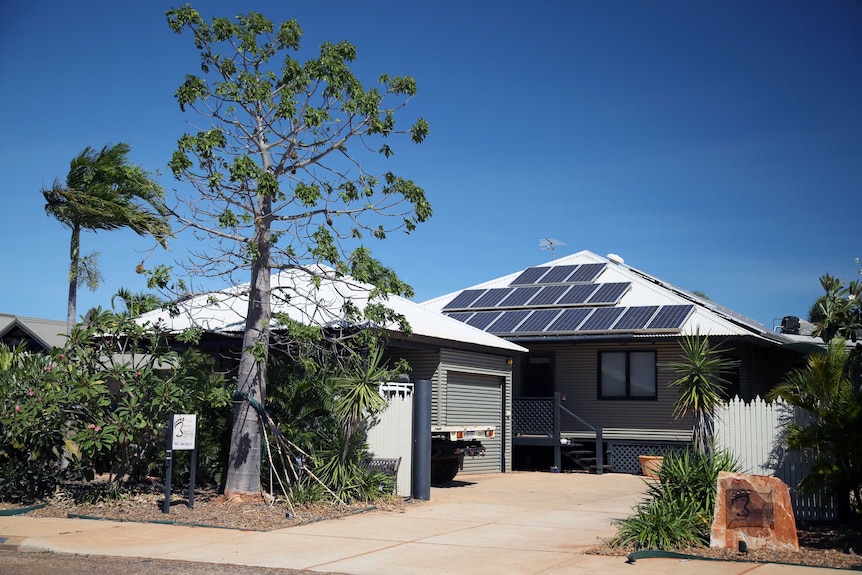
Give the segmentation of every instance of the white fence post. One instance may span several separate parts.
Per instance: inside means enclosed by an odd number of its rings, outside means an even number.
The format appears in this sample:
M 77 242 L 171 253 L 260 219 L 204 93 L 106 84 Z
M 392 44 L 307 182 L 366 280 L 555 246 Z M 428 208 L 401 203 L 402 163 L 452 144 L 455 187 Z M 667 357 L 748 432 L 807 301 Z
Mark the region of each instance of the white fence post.
M 758 397 L 747 403 L 737 397 L 724 404 L 715 414 L 714 437 L 716 448 L 728 451 L 733 455 L 744 473 L 776 476 L 789 486 L 796 519 L 819 520 L 835 518 L 834 502 L 830 498 L 819 495 L 802 497 L 798 492 L 798 484 L 810 469 L 810 462 L 799 453 L 785 450 L 782 443 L 783 422 L 792 417 L 800 424 L 811 416 L 778 399 L 770 403 Z

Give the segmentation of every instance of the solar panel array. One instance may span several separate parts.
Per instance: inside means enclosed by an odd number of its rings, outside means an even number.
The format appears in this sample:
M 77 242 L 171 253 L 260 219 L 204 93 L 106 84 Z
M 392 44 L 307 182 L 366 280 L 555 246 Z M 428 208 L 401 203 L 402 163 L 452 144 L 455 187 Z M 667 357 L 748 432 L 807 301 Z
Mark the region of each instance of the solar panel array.
M 622 332 L 676 331 L 683 325 L 693 309 L 694 305 L 656 305 L 623 307 L 617 305 L 631 287 L 631 282 L 596 283 L 607 264 L 584 264 L 578 265 L 544 266 L 528 268 L 505 288 L 473 289 L 463 291 L 444 307 L 443 312 L 451 317 L 472 326 L 498 335 L 563 334 Z

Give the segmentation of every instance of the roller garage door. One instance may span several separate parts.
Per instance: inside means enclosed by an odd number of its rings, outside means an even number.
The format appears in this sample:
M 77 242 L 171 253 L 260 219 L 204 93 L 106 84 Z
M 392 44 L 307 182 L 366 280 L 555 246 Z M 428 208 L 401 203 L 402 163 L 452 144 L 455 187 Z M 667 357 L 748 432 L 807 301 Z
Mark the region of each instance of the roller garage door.
M 503 381 L 500 377 L 449 371 L 447 381 L 446 403 L 447 425 L 492 425 L 496 427 L 495 437 L 481 441 L 486 448 L 485 457 L 465 457 L 463 470 L 460 474 L 502 472 L 502 454 L 501 443 L 503 427 L 502 415 L 503 411 Z

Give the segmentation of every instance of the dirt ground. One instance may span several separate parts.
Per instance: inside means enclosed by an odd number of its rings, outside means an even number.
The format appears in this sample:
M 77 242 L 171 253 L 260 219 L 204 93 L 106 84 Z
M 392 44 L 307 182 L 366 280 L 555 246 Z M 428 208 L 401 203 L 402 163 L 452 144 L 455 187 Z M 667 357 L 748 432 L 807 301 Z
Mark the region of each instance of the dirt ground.
M 82 501 L 79 493 L 74 497 L 59 495 L 25 514 L 34 517 L 77 517 L 123 521 L 156 522 L 174 522 L 184 524 L 256 531 L 267 531 L 379 509 L 391 509 L 410 504 L 406 499 L 390 497 L 381 501 L 346 505 L 331 503 L 300 504 L 279 500 L 255 503 L 234 503 L 226 501 L 224 497 L 211 490 L 196 490 L 192 507 L 189 507 L 188 492 L 173 492 L 168 513 L 164 513 L 164 492 L 158 488 L 148 487 L 139 489 L 132 493 L 125 493 L 118 498 L 110 498 L 94 502 Z M 0 508 L 12 506 L 0 502 Z

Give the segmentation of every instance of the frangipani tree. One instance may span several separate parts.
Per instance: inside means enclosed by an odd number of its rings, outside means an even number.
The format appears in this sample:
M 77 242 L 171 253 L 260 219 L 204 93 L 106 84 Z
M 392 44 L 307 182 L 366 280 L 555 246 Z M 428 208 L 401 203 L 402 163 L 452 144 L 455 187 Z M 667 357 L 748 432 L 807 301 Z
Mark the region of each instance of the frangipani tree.
M 381 324 L 396 318 L 384 307 L 386 294 L 413 295 L 408 285 L 372 257 L 365 239 L 383 239 L 395 229 L 409 232 L 432 215 L 421 187 L 388 171 L 379 175 L 367 168 L 361 157 L 388 158 L 393 154 L 388 137 L 406 132 L 414 143 L 423 142 L 429 127 L 420 117 L 406 130 L 396 129 L 396 116 L 417 92 L 413 78 L 381 76 L 377 87 L 365 87 L 349 68 L 357 53 L 349 42 L 323 43 L 316 55 L 300 58 L 302 31 L 294 19 L 277 25 L 256 12 L 206 22 L 189 4 L 166 12 L 172 31 L 190 34 L 200 54 L 200 74 L 188 75 L 175 94 L 181 109 L 198 113 L 200 128 L 181 137 L 169 165 L 177 179 L 190 183 L 196 193 L 177 196 L 180 201 L 173 213 L 184 229 L 191 229 L 203 240 L 189 267 L 196 275 L 248 281 L 248 303 L 238 375 L 238 395 L 264 404 L 267 384 L 267 356 L 272 342 L 273 298 L 290 299 L 290 293 L 272 291 L 270 276 L 276 270 L 298 270 L 315 283 L 323 274 L 336 279 L 349 275 L 373 286 L 372 301 L 361 311 L 347 302 L 343 311 L 348 322 Z M 225 493 L 234 498 L 260 495 L 261 430 L 256 414 L 247 401 L 236 404 Z M 155 270 L 157 283 L 165 283 L 164 270 Z

